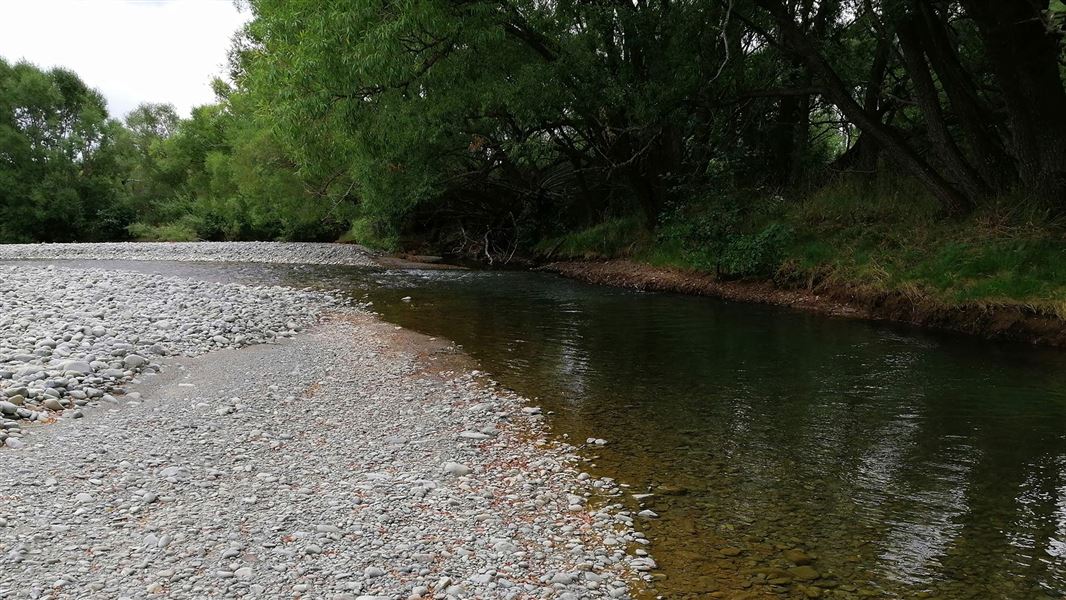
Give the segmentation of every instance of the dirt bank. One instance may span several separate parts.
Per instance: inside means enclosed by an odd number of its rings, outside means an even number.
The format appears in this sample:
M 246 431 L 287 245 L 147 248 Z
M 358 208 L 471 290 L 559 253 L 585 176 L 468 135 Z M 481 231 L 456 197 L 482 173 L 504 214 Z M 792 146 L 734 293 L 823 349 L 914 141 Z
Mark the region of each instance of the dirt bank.
M 888 321 L 969 334 L 988 339 L 1017 341 L 1050 346 L 1066 346 L 1066 321 L 1023 305 L 986 306 L 982 305 L 947 305 L 929 298 L 913 297 L 901 293 L 877 292 L 841 286 L 822 285 L 812 289 L 779 286 L 769 281 L 721 281 L 709 275 L 668 268 L 656 267 L 622 259 L 605 261 L 574 261 L 549 263 L 540 269 L 591 283 L 651 291 L 671 292 L 714 297 L 728 300 L 775 305 L 840 317 Z

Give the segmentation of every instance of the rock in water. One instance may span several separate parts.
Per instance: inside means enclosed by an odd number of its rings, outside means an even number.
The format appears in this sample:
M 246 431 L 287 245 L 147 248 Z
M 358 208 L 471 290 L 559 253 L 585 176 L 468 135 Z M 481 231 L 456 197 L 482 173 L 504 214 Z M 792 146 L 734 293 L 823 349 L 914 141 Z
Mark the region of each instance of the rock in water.
M 820 573 L 812 567 L 808 566 L 799 566 L 788 569 L 788 573 L 797 580 L 802 581 L 812 581 L 821 577 Z
M 813 562 L 813 558 L 801 549 L 797 548 L 793 548 L 786 551 L 785 550 L 784 557 L 791 562 L 799 566 L 808 565 Z

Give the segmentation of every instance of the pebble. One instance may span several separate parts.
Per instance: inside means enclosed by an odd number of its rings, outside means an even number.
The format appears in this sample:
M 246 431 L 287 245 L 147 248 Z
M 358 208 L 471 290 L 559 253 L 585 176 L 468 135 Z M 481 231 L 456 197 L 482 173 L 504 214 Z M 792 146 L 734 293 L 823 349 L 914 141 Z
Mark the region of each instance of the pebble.
M 370 267 L 375 265 L 370 253 L 363 247 L 351 244 L 284 242 L 234 242 L 152 243 L 138 242 L 134 243 L 73 243 L 51 244 L 10 244 L 0 245 L 0 260 L 31 259 L 73 259 L 190 261 L 203 262 L 256 262 L 282 264 L 344 265 Z
M 186 278 L 88 268 L 32 267 L 0 264 L 0 371 L 10 369 L 11 376 L 0 379 L 0 414 L 10 418 L 37 420 L 45 410 L 82 418 L 86 413 L 75 409 L 116 401 L 112 394 L 137 377 L 151 375 L 161 368 L 145 356 L 179 355 L 196 356 L 221 347 L 239 347 L 278 340 L 286 332 L 313 324 L 321 312 L 338 304 L 338 299 L 326 294 L 275 286 L 256 286 L 198 281 Z M 81 245 L 43 245 L 28 247 L 0 245 L 0 258 L 30 254 L 85 255 Z M 251 256 L 244 247 L 211 247 L 222 255 Z M 109 247 L 131 252 L 140 245 L 102 245 L 104 255 Z M 29 353 L 35 346 L 49 349 L 47 353 Z M 272 246 L 252 246 L 267 251 Z M 203 250 L 189 254 L 202 257 Z
M 425 355 L 360 306 L 329 293 L 269 285 L 237 284 L 86 267 L 0 266 L 0 375 L 0 401 L 15 405 L 17 419 L 4 418 L 0 488 L 16 500 L 0 503 L 4 555 L 0 596 L 95 598 L 319 598 L 381 600 L 444 598 L 625 598 L 651 580 L 654 560 L 627 551 L 648 541 L 632 529 L 635 515 L 617 502 L 624 489 L 611 480 L 581 474 L 578 449 L 548 435 L 548 426 L 538 409 L 477 372 L 425 370 Z M 162 249 L 187 257 L 253 258 L 264 247 L 271 258 L 282 253 L 279 246 L 159 246 L 160 250 L 102 246 L 101 257 L 170 256 Z M 90 257 L 89 249 L 44 247 L 23 250 Z M 322 257 L 359 254 L 355 250 L 324 245 Z M 34 448 L 6 455 L 29 435 Z M 55 418 L 83 412 L 85 419 Z
M 455 462 L 447 462 L 442 465 L 442 471 L 446 474 L 461 477 L 470 474 L 471 470 L 468 466 Z

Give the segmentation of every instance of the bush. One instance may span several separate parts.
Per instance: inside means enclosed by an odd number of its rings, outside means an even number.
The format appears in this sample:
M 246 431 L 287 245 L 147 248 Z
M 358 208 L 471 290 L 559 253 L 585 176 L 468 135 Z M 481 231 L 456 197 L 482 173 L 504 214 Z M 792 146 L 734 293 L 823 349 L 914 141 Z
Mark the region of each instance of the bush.
M 737 235 L 727 243 L 720 257 L 721 271 L 732 276 L 771 276 L 777 271 L 785 257 L 786 250 L 793 237 L 792 227 L 778 223 L 771 223 L 756 234 Z
M 610 258 L 629 255 L 633 247 L 641 242 L 643 234 L 640 219 L 636 216 L 614 218 L 582 230 L 542 241 L 534 247 L 538 254 L 548 257 L 581 258 Z
M 386 228 L 370 217 L 361 217 L 353 221 L 349 230 L 340 237 L 339 242 L 360 244 L 372 249 L 387 251 L 394 250 L 398 245 L 398 238 L 394 233 L 386 232 Z
M 155 226 L 138 222 L 129 225 L 127 229 L 131 237 L 138 241 L 157 242 L 185 242 L 198 241 L 200 238 L 195 228 L 186 218 L 177 222 Z
M 780 197 L 749 199 L 734 195 L 729 197 L 712 197 L 697 203 L 700 208 L 668 213 L 657 235 L 657 245 L 661 248 L 674 248 L 679 250 L 681 262 L 685 266 L 731 278 L 772 276 L 780 268 L 793 237 L 792 228 L 778 221 L 783 209 Z

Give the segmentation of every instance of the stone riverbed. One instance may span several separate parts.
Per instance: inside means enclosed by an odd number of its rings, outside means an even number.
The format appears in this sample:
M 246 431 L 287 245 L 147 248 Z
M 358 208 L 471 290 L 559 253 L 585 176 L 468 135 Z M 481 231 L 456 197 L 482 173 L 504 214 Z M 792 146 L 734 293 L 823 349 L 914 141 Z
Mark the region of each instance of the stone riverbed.
M 67 269 L 28 263 L 0 266 L 0 598 L 217 598 L 227 597 L 371 599 L 446 598 L 627 598 L 638 594 L 655 566 L 639 528 L 642 519 L 621 506 L 622 488 L 611 479 L 588 476 L 574 448 L 549 438 L 542 411 L 478 373 L 454 346 L 387 325 L 363 308 L 328 293 L 271 286 L 250 286 L 100 269 Z M 294 261 L 281 244 L 204 248 L 177 244 L 171 254 L 153 248 L 156 257 L 196 256 L 195 260 Z M 332 260 L 334 249 L 297 245 L 298 256 Z M 347 246 L 349 265 L 370 257 Z M 99 258 L 115 258 L 108 244 Z M 78 258 L 93 257 L 82 244 Z

